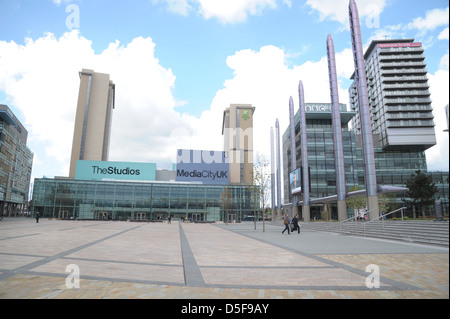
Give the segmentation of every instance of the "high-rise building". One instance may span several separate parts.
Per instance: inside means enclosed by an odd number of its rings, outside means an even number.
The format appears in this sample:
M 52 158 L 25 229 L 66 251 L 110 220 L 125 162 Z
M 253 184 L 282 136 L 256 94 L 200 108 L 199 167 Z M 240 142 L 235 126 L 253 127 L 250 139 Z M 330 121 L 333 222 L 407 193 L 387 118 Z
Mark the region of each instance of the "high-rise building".
M 253 154 L 253 116 L 255 109 L 252 105 L 246 104 L 231 104 L 230 107 L 225 110 L 223 115 L 222 134 L 224 137 L 224 151 L 228 153 L 228 158 L 230 166 L 230 184 L 252 184 Z
M 110 136 L 112 116 L 112 111 L 115 105 L 115 84 L 110 80 L 110 76 L 106 74 L 94 72 L 93 70 L 84 69 L 79 73 L 80 79 L 80 84 L 74 131 L 69 177 L 75 177 L 76 160 L 108 161 Z
M 414 39 L 392 39 L 390 40 L 378 40 L 372 41 L 364 55 L 367 78 L 370 115 L 373 134 L 380 134 L 380 142 L 383 150 L 408 150 L 423 151 L 435 145 L 436 141 L 431 101 L 423 45 L 419 42 L 414 42 Z M 352 120 L 352 125 L 357 134 L 361 134 L 361 126 L 358 105 L 357 84 L 355 80 L 349 89 L 350 103 L 350 108 L 358 113 Z
M 0 216 L 15 216 L 25 210 L 28 206 L 28 197 L 33 159 L 33 154 L 26 145 L 27 141 L 28 132 L 9 108 L 8 106 L 0 104 Z
M 310 173 L 310 199 L 326 198 L 337 194 L 337 184 L 332 115 L 332 105 L 328 103 L 306 103 L 306 130 L 308 150 L 308 161 Z M 448 180 L 448 172 L 428 172 L 427 167 L 425 151 L 407 150 L 389 151 L 382 148 L 380 134 L 372 134 L 377 181 L 377 185 L 390 185 L 400 187 L 404 187 L 406 183 L 417 170 L 431 175 L 439 190 L 438 196 L 442 201 L 443 211 L 448 214 L 449 201 Z M 339 103 L 342 132 L 344 171 L 347 193 L 354 185 L 363 190 L 365 184 L 364 163 L 363 157 L 362 138 L 361 134 L 355 133 L 349 126 L 350 120 L 356 115 L 356 111 L 347 111 L 346 105 Z M 298 110 L 295 115 L 295 134 L 297 161 L 295 166 L 291 164 L 291 131 L 289 125 L 282 136 L 283 151 L 283 162 L 284 204 L 292 203 L 292 192 L 289 175 L 295 167 L 301 167 L 301 144 L 300 115 Z M 311 219 L 318 219 L 323 218 L 322 213 L 325 204 L 319 203 L 311 205 Z M 338 219 L 336 203 L 331 203 L 328 208 L 332 219 Z M 399 194 L 394 202 L 398 205 L 406 205 L 404 199 L 406 194 Z M 353 209 L 347 207 L 348 217 L 352 217 L 354 213 Z M 408 205 L 407 213 L 412 217 L 412 207 Z M 302 200 L 302 193 L 296 195 Z

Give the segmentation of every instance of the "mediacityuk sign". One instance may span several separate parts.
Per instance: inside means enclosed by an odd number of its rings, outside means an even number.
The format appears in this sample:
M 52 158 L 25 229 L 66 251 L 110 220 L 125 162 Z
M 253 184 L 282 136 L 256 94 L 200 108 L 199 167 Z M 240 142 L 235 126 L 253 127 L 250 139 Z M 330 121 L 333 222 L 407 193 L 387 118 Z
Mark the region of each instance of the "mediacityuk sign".
M 228 159 L 225 152 L 219 151 L 186 150 L 178 150 L 177 158 L 176 177 L 176 181 L 191 182 L 197 182 L 205 184 L 220 185 L 229 185 L 229 166 Z

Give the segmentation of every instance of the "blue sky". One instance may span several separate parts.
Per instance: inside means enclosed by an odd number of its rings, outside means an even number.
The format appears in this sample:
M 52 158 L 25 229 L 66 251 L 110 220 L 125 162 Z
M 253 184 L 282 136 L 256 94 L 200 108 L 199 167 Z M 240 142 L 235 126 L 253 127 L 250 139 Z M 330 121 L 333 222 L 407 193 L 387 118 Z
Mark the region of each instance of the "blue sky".
M 331 33 L 335 47 L 340 88 L 340 102 L 348 104 L 349 77 L 353 71 L 350 36 L 348 28 L 348 0 L 158 0 L 1 0 L 0 5 L 0 102 L 12 108 L 29 131 L 29 147 L 35 154 L 33 177 L 67 175 L 79 81 L 77 72 L 84 68 L 91 68 L 98 72 L 109 73 L 116 84 L 117 103 L 114 113 L 110 160 L 156 162 L 162 169 L 174 160 L 176 148 L 222 149 L 221 124 L 223 109 L 231 103 L 250 103 L 256 106 L 255 127 L 258 138 L 255 142 L 255 151 L 267 154 L 270 128 L 279 117 L 282 134 L 288 124 L 288 101 L 291 94 L 298 108 L 297 84 L 300 79 L 304 82 L 306 102 L 329 102 L 328 76 L 326 66 L 326 36 Z M 448 170 L 448 135 L 443 134 L 443 110 L 448 101 L 449 2 L 441 0 L 358 0 L 364 46 L 368 45 L 371 39 L 390 38 L 413 38 L 424 45 L 435 116 L 438 145 L 427 152 L 429 170 Z

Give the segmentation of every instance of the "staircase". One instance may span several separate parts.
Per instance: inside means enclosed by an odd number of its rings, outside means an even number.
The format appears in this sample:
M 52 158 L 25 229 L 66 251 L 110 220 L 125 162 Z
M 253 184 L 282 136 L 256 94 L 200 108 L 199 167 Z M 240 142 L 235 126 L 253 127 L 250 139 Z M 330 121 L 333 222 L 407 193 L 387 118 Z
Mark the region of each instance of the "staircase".
M 360 222 L 350 221 L 341 223 L 339 222 L 310 222 L 301 224 L 302 229 L 340 233 L 344 235 L 360 236 L 393 240 L 424 244 L 438 245 L 443 246 L 449 246 L 449 221 L 391 221 L 387 220 L 385 221 Z

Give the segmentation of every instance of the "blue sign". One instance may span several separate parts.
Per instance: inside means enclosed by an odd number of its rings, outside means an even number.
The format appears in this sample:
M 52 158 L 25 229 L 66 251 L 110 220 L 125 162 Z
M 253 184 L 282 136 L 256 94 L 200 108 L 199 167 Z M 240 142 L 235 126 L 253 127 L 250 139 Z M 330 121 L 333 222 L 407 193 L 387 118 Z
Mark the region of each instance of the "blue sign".
M 229 165 L 226 152 L 218 151 L 186 150 L 178 150 L 176 172 L 176 181 L 191 182 L 198 182 L 203 184 L 222 185 L 229 185 Z
M 75 179 L 82 180 L 129 180 L 150 181 L 154 181 L 156 177 L 156 164 L 154 163 L 117 162 L 93 161 L 78 160 L 76 166 Z

